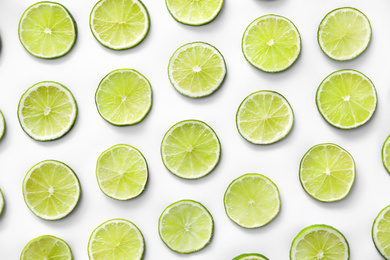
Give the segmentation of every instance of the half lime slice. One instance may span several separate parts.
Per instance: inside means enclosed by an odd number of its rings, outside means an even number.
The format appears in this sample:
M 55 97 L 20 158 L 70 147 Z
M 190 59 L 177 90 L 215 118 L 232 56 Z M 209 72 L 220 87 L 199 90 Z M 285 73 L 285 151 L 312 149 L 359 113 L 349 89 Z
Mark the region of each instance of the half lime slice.
M 242 47 L 243 53 L 248 62 L 255 67 L 263 71 L 273 73 L 283 71 L 290 67 L 297 59 L 301 50 L 301 40 L 300 35 L 296 27 L 288 18 L 276 15 L 270 14 L 258 18 L 251 23 L 247 28 L 243 36 L 242 43 Z
M 29 209 L 37 216 L 46 220 L 56 220 L 66 217 L 76 206 L 80 197 L 80 185 L 77 177 L 70 167 L 61 162 L 53 160 L 46 160 L 35 165 L 29 170 L 24 179 L 23 184 L 23 194 L 25 202 Z
M 5 203 L 3 194 L 1 190 L 0 191 L 0 215 L 2 214 L 4 207 Z
M 4 135 L 5 131 L 5 120 L 3 115 L 1 111 L 0 112 L 0 141 Z
M 140 0 L 100 0 L 93 8 L 90 17 L 90 28 L 95 38 L 105 47 L 115 50 L 119 50 L 128 49 L 134 47 L 144 40 L 149 30 L 149 15 L 146 8 Z
M 232 259 L 235 260 L 267 260 L 269 259 L 264 256 L 260 254 L 254 253 L 250 253 L 252 254 L 242 254 Z
M 95 96 L 95 101 L 99 114 L 108 122 L 114 125 L 120 126 L 133 125 L 142 121 L 146 116 L 150 110 L 152 105 L 152 89 L 148 80 L 139 72 L 131 69 L 119 69 L 111 72 L 104 77 L 98 87 Z
M 159 234 L 161 239 L 170 249 L 178 253 L 187 254 L 196 252 L 204 248 L 211 240 L 213 233 L 213 227 L 214 223 L 211 215 L 207 209 L 200 203 L 192 200 L 181 200 L 170 205 L 164 210 L 159 219 Z
M 372 231 L 372 238 L 376 248 L 383 257 L 388 260 L 390 259 L 390 249 L 389 245 L 390 237 L 390 205 L 381 210 L 381 211 L 376 218 L 373 224 Z
M 138 260 L 142 259 L 145 247 L 143 235 L 136 225 L 129 221 L 124 219 L 114 219 L 103 223 L 94 230 L 90 237 L 88 245 L 88 254 L 90 260 Z
M 70 13 L 63 5 L 54 2 L 42 1 L 44 2 L 39 2 L 29 7 L 22 16 L 19 23 L 19 39 L 25 49 L 35 57 L 47 59 L 52 59 L 64 56 L 71 50 L 76 40 L 76 25 Z
M 258 228 L 267 224 L 277 216 L 280 210 L 281 204 L 279 191 L 276 185 L 268 178 L 260 174 L 245 174 L 231 182 L 226 191 L 224 197 L 224 205 L 227 216 L 234 222 L 240 226 L 246 228 Z
M 317 91 L 316 98 L 317 108 L 326 121 L 333 126 L 342 129 L 350 129 L 359 127 L 369 121 L 375 112 L 377 104 L 377 97 L 376 90 L 370 79 L 360 72 L 353 70 L 341 70 L 332 73 L 323 80 Z
M 73 258 L 71 249 L 67 243 L 63 240 L 54 236 L 45 235 L 36 238 L 32 240 L 26 245 L 21 254 L 20 260 L 72 260 Z
M 384 166 L 386 170 L 390 173 L 390 135 L 389 135 L 383 145 L 382 150 L 382 161 Z
M 194 98 L 208 96 L 218 89 L 224 80 L 226 73 L 226 65 L 223 56 L 215 47 L 203 42 L 194 42 L 181 46 L 173 55 L 170 60 L 168 67 L 168 73 L 170 81 L 177 91 L 184 95 Z

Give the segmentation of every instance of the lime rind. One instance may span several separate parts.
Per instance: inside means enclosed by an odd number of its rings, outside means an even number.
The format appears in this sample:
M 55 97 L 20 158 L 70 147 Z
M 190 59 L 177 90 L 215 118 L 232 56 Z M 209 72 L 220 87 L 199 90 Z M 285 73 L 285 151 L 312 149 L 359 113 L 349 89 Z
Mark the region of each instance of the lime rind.
M 4 196 L 0 188 L 0 215 L 2 214 L 5 204 Z
M 4 115 L 3 114 L 1 110 L 0 111 L 0 141 L 3 138 L 5 131 L 6 126 L 5 121 Z
M 68 250 L 68 256 L 69 256 L 68 260 L 73 260 L 73 255 L 70 247 L 64 240 L 54 236 L 50 235 L 43 235 L 36 238 L 35 238 L 28 242 L 22 251 L 21 255 L 20 260 L 30 260 L 30 257 L 29 259 L 25 259 L 24 256 L 25 253 L 33 243 L 38 242 L 39 244 L 39 240 L 47 238 L 52 238 L 50 239 L 56 240 L 56 243 L 60 243 L 64 245 Z
M 264 256 L 264 255 L 256 253 L 251 253 L 247 254 L 242 254 L 232 259 L 235 260 L 270 260 Z
M 390 154 L 388 154 L 386 150 L 389 149 L 390 151 L 390 134 L 386 139 L 383 145 L 382 150 L 382 161 L 384 166 L 388 173 L 390 173 L 390 164 L 389 166 L 390 160 Z
M 390 260 L 390 255 L 385 252 L 383 247 L 380 244 L 376 235 L 378 232 L 378 226 L 381 219 L 383 219 L 384 215 L 390 210 L 390 205 L 388 206 L 387 206 L 383 209 L 380 212 L 375 219 L 373 223 L 372 230 L 372 238 L 375 246 L 378 251 L 385 259 Z M 388 230 L 389 236 L 390 234 L 390 230 Z M 386 222 L 388 222 L 387 220 Z

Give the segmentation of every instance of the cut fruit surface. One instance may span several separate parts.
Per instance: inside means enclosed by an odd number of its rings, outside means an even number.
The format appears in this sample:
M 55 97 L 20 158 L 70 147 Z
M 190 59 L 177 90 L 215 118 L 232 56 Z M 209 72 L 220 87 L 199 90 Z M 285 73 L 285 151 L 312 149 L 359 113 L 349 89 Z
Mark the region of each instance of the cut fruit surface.
M 252 254 L 243 254 L 238 256 L 232 259 L 235 260 L 267 260 L 269 259 L 264 256 L 260 254 L 254 253 L 250 253 Z
M 36 238 L 32 240 L 26 245 L 21 254 L 20 260 L 72 260 L 73 258 L 71 250 L 68 244 L 63 240 L 59 238 L 52 236 L 48 235 L 44 235 Z
M 0 216 L 2 212 L 3 211 L 5 202 L 4 201 L 4 197 L 2 192 L 0 189 Z
M 382 161 L 384 166 L 386 170 L 390 173 L 390 135 L 389 135 L 383 145 L 382 152 Z
M 3 115 L 1 111 L 0 112 L 0 140 L 1 140 L 4 134 L 5 130 L 5 120 Z
M 377 249 L 384 258 L 388 260 L 390 259 L 390 246 L 389 248 L 390 242 L 390 206 L 388 206 L 382 210 L 378 215 L 375 220 L 373 224 L 372 231 L 372 237 L 375 245 Z

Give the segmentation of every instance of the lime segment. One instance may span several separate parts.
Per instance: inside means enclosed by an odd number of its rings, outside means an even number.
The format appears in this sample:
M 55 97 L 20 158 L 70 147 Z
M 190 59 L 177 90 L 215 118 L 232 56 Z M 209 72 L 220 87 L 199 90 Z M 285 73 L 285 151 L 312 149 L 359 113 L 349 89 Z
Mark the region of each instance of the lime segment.
M 63 240 L 59 238 L 52 236 L 48 235 L 44 235 L 36 238 L 32 240 L 26 245 L 21 254 L 20 260 L 72 260 L 73 258 L 71 250 L 68 244 Z
M 375 220 L 373 224 L 372 231 L 372 237 L 375 245 L 377 249 L 384 258 L 388 260 L 390 259 L 390 249 L 389 245 L 390 241 L 390 206 L 387 206 L 379 213 Z
M 0 141 L 4 135 L 5 131 L 5 120 L 3 115 L 1 111 L 0 112 Z
M 386 170 L 390 173 L 390 136 L 388 136 L 384 144 L 383 143 L 382 154 L 382 161 L 384 166 Z
M 4 208 L 5 203 L 3 194 L 1 190 L 0 191 L 0 215 L 1 215 Z
M 260 254 L 254 253 L 250 254 L 243 254 L 238 256 L 232 259 L 235 260 L 267 260 L 269 259 L 264 256 Z

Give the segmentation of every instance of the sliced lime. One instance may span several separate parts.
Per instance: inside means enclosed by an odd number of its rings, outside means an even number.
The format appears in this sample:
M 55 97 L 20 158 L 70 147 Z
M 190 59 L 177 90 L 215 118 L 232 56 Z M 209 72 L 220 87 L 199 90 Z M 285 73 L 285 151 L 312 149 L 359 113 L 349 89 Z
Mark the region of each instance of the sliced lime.
M 215 47 L 203 42 L 194 42 L 181 46 L 173 55 L 170 60 L 168 68 L 168 73 L 170 81 L 177 91 L 184 95 L 194 98 L 196 98 L 210 95 L 220 87 L 226 75 L 226 65 L 223 56 Z
M 164 210 L 159 219 L 159 234 L 161 239 L 170 249 L 178 253 L 187 254 L 199 251 L 209 244 L 213 234 L 213 218 L 207 209 L 201 203 L 191 200 L 181 200 L 170 205 Z
M 4 202 L 4 197 L 2 192 L 0 189 L 0 216 L 2 213 L 4 208 L 5 200 Z
M 94 7 L 90 15 L 90 28 L 95 38 L 105 47 L 115 50 L 119 50 L 128 49 L 134 47 L 144 40 L 149 30 L 149 15 L 146 8 L 140 0 L 100 0 Z
M 76 40 L 76 25 L 69 11 L 63 5 L 53 2 L 43 1 L 30 6 L 24 13 L 21 18 L 19 24 L 19 39 L 25 49 L 35 57 L 47 59 L 52 59 L 64 56 L 71 50 Z
M 68 244 L 63 240 L 59 238 L 52 236 L 48 235 L 44 235 L 36 238 L 32 240 L 26 245 L 21 254 L 20 260 L 73 260 L 72 252 Z
M 1 140 L 5 132 L 5 120 L 3 115 L 1 111 L 0 112 L 0 140 Z
M 94 230 L 90 237 L 88 245 L 88 254 L 90 260 L 138 260 L 142 259 L 145 247 L 143 235 L 136 225 L 127 220 L 121 219 L 114 219 L 103 223 Z
M 388 260 L 390 259 L 390 246 L 389 248 L 390 240 L 390 205 L 381 210 L 381 211 L 376 218 L 373 224 L 372 231 L 372 238 L 377 249 L 384 258 Z
M 293 110 L 287 100 L 281 94 L 271 91 L 258 91 L 246 97 L 239 107 L 236 116 L 236 122 L 238 130 L 242 137 L 248 141 L 255 144 L 271 144 L 281 140 L 288 135 L 292 128 L 294 120 Z
M 53 160 L 45 160 L 33 166 L 26 175 L 23 182 L 23 194 L 25 202 L 29 209 L 37 216 L 46 220 L 56 220 L 66 217 L 76 206 L 80 197 L 80 185 L 77 177 L 70 167 L 61 162 Z
M 370 79 L 360 72 L 352 70 L 341 70 L 332 73 L 324 79 L 317 90 L 316 101 L 318 110 L 328 123 L 335 127 L 343 129 L 350 129 L 358 127 L 368 122 L 376 110 L 377 102 L 377 97 L 376 90 Z
M 386 170 L 390 173 L 390 135 L 389 135 L 383 145 L 382 152 L 382 161 L 384 166 Z
M 260 17 L 255 20 L 247 27 L 242 40 L 242 47 L 243 53 L 248 62 L 255 67 L 263 71 L 273 73 L 283 71 L 290 67 L 297 59 L 301 50 L 301 41 L 299 32 L 293 23 L 288 19 L 284 17 L 270 14 Z
M 254 253 L 250 253 L 252 254 L 242 254 L 232 259 L 235 260 L 267 260 L 269 259 L 264 256 L 260 254 Z
M 106 121 L 114 125 L 123 126 L 137 124 L 143 120 L 151 109 L 152 101 L 152 89 L 148 80 L 139 72 L 131 69 L 119 69 L 111 72 L 105 76 L 98 86 L 95 96 L 96 105 L 99 113 Z
M 277 216 L 280 210 L 281 202 L 278 188 L 270 179 L 260 174 L 245 174 L 231 182 L 226 191 L 224 197 L 224 205 L 227 216 L 234 222 L 240 226 L 246 228 L 256 228 L 261 227 L 267 224 Z
M 320 47 L 325 54 L 332 59 L 340 61 L 350 60 L 355 58 L 365 51 L 370 42 L 372 32 L 370 23 L 367 17 L 357 9 L 349 7 L 345 7 L 336 9 L 328 13 L 319 25 L 318 34 L 318 40 Z

